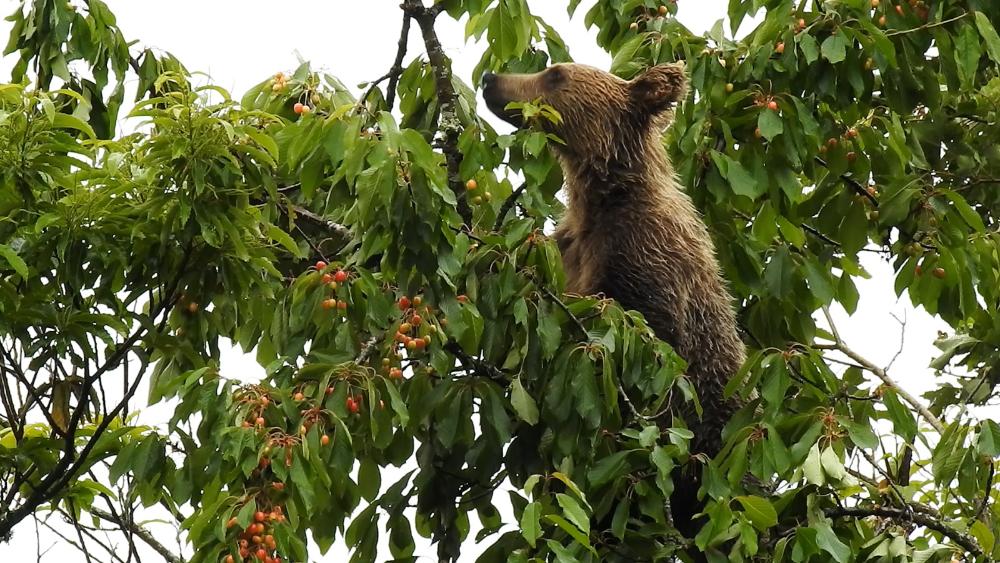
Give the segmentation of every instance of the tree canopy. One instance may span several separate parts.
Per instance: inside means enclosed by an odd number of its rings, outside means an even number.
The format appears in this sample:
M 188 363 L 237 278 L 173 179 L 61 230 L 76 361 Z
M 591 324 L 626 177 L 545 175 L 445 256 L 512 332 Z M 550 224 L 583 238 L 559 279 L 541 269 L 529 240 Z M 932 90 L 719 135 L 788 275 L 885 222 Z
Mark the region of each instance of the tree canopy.
M 1000 376 L 1000 195 L 1000 6 L 989 0 L 730 0 L 725 20 L 700 37 L 676 21 L 677 0 L 569 1 L 613 59 L 610 71 L 628 80 L 655 63 L 685 61 L 691 88 L 664 140 L 683 184 L 704 215 L 734 296 L 750 358 L 727 390 L 747 403 L 726 428 L 724 450 L 712 460 L 690 455 L 688 420 L 659 424 L 664 409 L 696 398 L 682 359 L 650 331 L 641 315 L 600 296 L 567 295 L 559 252 L 545 228 L 560 215 L 561 170 L 546 146 L 555 140 L 536 127 L 498 135 L 474 95 L 483 72 L 528 72 L 572 58 L 558 31 L 532 13 L 529 0 L 403 0 L 397 58 L 359 92 L 306 65 L 265 78 L 238 98 L 215 86 L 197 86 L 184 62 L 131 40 L 102 1 L 25 0 L 8 19 L 13 76 L 0 90 L 0 538 L 8 542 L 38 512 L 58 512 L 72 522 L 81 546 L 95 550 L 95 523 L 121 530 L 131 547 L 144 541 L 168 561 L 305 561 L 308 549 L 347 544 L 355 561 L 412 561 L 418 536 L 432 540 L 442 561 L 459 560 L 471 540 L 487 545 L 478 561 L 662 561 L 698 548 L 711 561 L 986 561 L 998 559 L 1000 424 L 977 413 L 995 402 Z M 875 253 L 893 266 L 896 292 L 945 322 L 932 391 L 916 398 L 897 384 L 898 375 L 855 352 L 828 313 L 833 304 L 856 311 L 862 253 Z M 688 464 L 703 471 L 706 520 L 696 539 L 679 537 L 668 516 L 672 471 Z M 442 17 L 463 20 L 467 36 L 488 46 L 471 76 L 455 75 L 434 25 Z M 185 553 L 173 553 L 133 517 L 153 505 L 169 513 L 187 541 Z M 220 368 L 220 350 L 229 340 L 257 358 L 267 376 L 253 385 Z M 146 382 L 151 403 L 173 400 L 177 407 L 165 428 L 136 424 L 137 388 Z M 524 105 L 529 122 L 560 118 L 543 104 Z M 770 493 L 745 489 L 747 474 L 774 487 Z M 745 36 L 733 37 L 750 15 L 759 21 Z M 496 508 L 501 494 L 514 510 L 511 521 Z M 133 87 L 136 102 L 127 116 L 118 115 Z M 118 134 L 124 116 L 134 132 Z

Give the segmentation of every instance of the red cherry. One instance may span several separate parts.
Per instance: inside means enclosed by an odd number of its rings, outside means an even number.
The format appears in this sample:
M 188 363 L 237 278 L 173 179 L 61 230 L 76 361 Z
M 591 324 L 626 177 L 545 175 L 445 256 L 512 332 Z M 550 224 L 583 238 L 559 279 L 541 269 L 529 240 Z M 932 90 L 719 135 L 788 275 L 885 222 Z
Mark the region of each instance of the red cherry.
M 262 562 L 264 562 L 267 558 L 267 552 L 262 548 L 261 548 L 256 551 L 256 557 Z
M 315 265 L 316 269 L 320 271 L 324 270 L 327 266 L 327 262 L 320 260 L 322 261 L 317 261 Z
M 298 402 L 300 402 L 304 400 L 304 394 L 300 392 L 298 392 L 294 394 L 293 399 Z
M 305 106 L 305 105 L 300 102 L 296 102 L 293 107 L 293 111 L 297 114 L 302 114 L 304 110 Z
M 348 410 L 351 414 L 355 414 L 359 412 L 360 408 L 357 402 L 353 398 L 349 397 L 346 401 L 346 406 Z
M 329 310 L 335 308 L 337 305 L 337 299 L 327 299 L 322 301 L 321 305 L 323 309 Z
M 347 302 L 343 300 L 340 300 L 337 304 L 337 308 L 341 310 L 346 310 L 348 306 Z
M 329 445 L 330 441 L 330 437 L 328 435 L 324 434 L 321 438 L 321 445 L 325 446 Z
M 255 521 L 259 523 L 265 521 L 266 517 L 265 513 L 261 511 L 257 511 L 256 513 L 255 511 L 254 517 Z
M 337 270 L 334 276 L 334 281 L 341 283 L 346 282 L 348 278 L 348 274 L 343 270 Z
M 406 310 L 410 308 L 411 302 L 409 298 L 404 296 L 399 299 L 398 304 L 400 310 Z
M 255 421 L 256 425 L 259 427 L 264 425 L 265 423 L 265 419 L 262 417 L 257 417 Z
M 419 326 L 422 322 L 422 318 L 420 315 L 414 314 L 411 319 L 411 324 L 414 326 Z
M 773 111 L 777 111 L 778 109 L 778 105 L 776 101 L 773 100 L 768 103 L 768 108 Z

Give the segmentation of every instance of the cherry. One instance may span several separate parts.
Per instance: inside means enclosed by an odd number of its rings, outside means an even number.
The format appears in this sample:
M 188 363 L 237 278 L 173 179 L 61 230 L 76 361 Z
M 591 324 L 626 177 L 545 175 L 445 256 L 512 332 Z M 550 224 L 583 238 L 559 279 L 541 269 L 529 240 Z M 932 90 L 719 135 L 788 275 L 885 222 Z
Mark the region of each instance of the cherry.
M 411 300 L 406 296 L 402 296 L 398 301 L 398 305 L 401 310 L 405 310 L 409 309 L 411 305 Z
M 304 111 L 305 105 L 300 102 L 296 102 L 293 107 L 293 111 L 297 114 L 302 114 Z
M 784 42 L 778 42 L 775 47 L 775 52 L 779 54 L 783 54 L 785 47 Z
M 300 402 L 304 400 L 304 395 L 302 392 L 298 392 L 294 394 L 293 398 L 296 402 Z
M 325 446 L 329 445 L 330 441 L 330 437 L 328 435 L 324 434 L 325 435 L 322 435 L 320 440 L 321 444 L 321 445 Z
M 773 111 L 777 111 L 778 109 L 778 105 L 776 101 L 772 100 L 768 103 L 768 108 Z
M 315 265 L 316 270 L 320 271 L 324 270 L 327 266 L 327 262 L 320 260 L 322 261 L 317 261 Z
M 348 274 L 343 270 L 337 270 L 334 276 L 334 281 L 339 282 L 337 283 L 342 283 L 346 282 L 348 278 Z

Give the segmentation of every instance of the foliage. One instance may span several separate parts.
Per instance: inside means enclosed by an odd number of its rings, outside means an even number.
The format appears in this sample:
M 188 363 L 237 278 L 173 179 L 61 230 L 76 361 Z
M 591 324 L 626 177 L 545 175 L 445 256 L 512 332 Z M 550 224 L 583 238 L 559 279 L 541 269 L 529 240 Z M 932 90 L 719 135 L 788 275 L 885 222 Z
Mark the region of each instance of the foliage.
M 999 8 L 987 0 L 842 1 L 730 0 L 730 33 L 755 13 L 760 23 L 745 37 L 730 39 L 721 23 L 700 38 L 677 22 L 675 3 L 598 1 L 583 17 L 613 58 L 612 71 L 629 79 L 651 64 L 685 60 L 692 88 L 666 139 L 679 173 L 711 228 L 745 328 L 751 358 L 729 389 L 749 402 L 727 428 L 725 449 L 711 461 L 690 454 L 685 420 L 659 425 L 656 415 L 679 400 L 696 401 L 681 359 L 652 335 L 641 316 L 598 296 L 566 296 L 558 250 L 543 229 L 560 211 L 561 175 L 543 133 L 529 129 L 501 136 L 482 119 L 472 88 L 453 75 L 433 27 L 436 17 L 467 18 L 466 34 L 490 45 L 474 73 L 535 70 L 570 57 L 562 38 L 521 0 L 446 0 L 428 9 L 414 0 L 403 3 L 403 35 L 416 22 L 427 53 L 405 65 L 406 41 L 391 71 L 356 98 L 337 80 L 304 66 L 261 82 L 236 102 L 218 87 L 195 88 L 180 61 L 145 50 L 135 57 L 105 4 L 33 0 L 14 13 L 8 51 L 19 55 L 12 82 L 0 94 L 0 538 L 37 510 L 93 515 L 146 539 L 123 515 L 137 505 L 165 505 L 182 526 L 196 561 L 306 560 L 308 540 L 323 550 L 345 541 L 358 561 L 375 561 L 384 529 L 391 558 L 412 561 L 416 534 L 433 539 L 442 560 L 456 560 L 477 518 L 486 561 L 664 561 L 695 546 L 711 561 L 942 561 L 999 557 L 996 473 L 1000 427 L 973 414 L 994 399 L 1000 355 L 998 213 Z M 953 327 L 932 365 L 941 375 L 925 406 L 896 384 L 889 373 L 853 352 L 826 313 L 833 303 L 855 312 L 861 252 L 877 252 L 895 266 L 897 291 Z M 704 467 L 707 522 L 693 541 L 677 536 L 666 509 L 675 467 Z M 166 429 L 134 425 L 131 398 L 145 379 L 153 401 L 172 400 L 178 405 Z M 255 354 L 268 376 L 254 385 L 218 369 L 224 338 Z M 114 135 L 129 69 L 138 75 L 135 134 Z M 515 521 L 504 522 L 492 499 L 508 480 Z M 747 473 L 776 487 L 773 495 L 744 489 Z M 69 72 L 75 59 L 89 77 Z M 413 471 L 386 470 L 416 461 Z

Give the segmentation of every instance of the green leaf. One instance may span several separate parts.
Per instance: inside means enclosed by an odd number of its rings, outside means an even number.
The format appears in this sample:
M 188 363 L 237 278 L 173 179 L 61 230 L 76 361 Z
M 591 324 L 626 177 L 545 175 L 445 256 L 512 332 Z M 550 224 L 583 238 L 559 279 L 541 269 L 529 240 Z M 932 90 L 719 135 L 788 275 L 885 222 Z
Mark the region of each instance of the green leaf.
M 975 15 L 976 24 L 980 34 L 984 41 L 990 58 L 996 63 L 1000 63 L 1000 37 L 989 19 L 984 13 L 977 11 Z
M 54 128 L 71 129 L 83 132 L 91 139 L 95 139 L 97 136 L 92 127 L 82 120 L 72 115 L 61 113 L 56 113 L 53 117 L 53 122 L 52 124 Z
M 977 443 L 977 448 L 980 453 L 985 456 L 992 457 L 1000 456 L 1000 425 L 991 420 L 985 420 L 980 425 Z
M 267 225 L 268 238 L 279 243 L 294 256 L 297 258 L 304 258 L 304 256 L 293 238 L 281 229 L 273 225 Z
M 963 89 L 970 89 L 973 84 L 978 68 L 982 50 L 978 35 L 972 25 L 961 25 L 960 31 L 955 39 L 955 45 L 954 56 L 959 77 Z
M 586 535 L 590 535 L 590 518 L 579 504 L 571 497 L 562 493 L 557 493 L 557 502 L 562 508 L 566 518 L 570 521 Z
M 765 109 L 759 113 L 758 120 L 758 126 L 762 136 L 769 141 L 779 135 L 783 132 L 783 124 L 781 118 L 775 110 Z
M 849 560 L 851 555 L 851 549 L 838 538 L 829 523 L 825 522 L 818 522 L 811 526 L 817 532 L 816 541 L 817 545 L 823 550 L 832 555 L 836 561 L 843 563 Z
M 522 385 L 520 378 L 515 378 L 511 385 L 511 402 L 513 407 L 519 418 L 532 425 L 537 424 L 539 420 L 539 414 L 537 406 L 534 400 Z
M 541 505 L 537 502 L 532 502 L 526 506 L 521 517 L 520 522 L 521 532 L 531 547 L 535 547 L 537 541 L 541 536 L 540 516 L 541 512 Z
M 822 56 L 832 63 L 836 64 L 845 60 L 847 43 L 842 31 L 838 30 L 835 34 L 830 36 L 824 40 L 821 46 Z
M 811 64 L 817 60 L 819 56 L 819 46 L 813 36 L 809 34 L 801 34 L 798 40 L 799 46 L 802 51 L 807 63 Z
M 28 270 L 27 265 L 13 249 L 6 245 L 0 243 L 0 257 L 3 257 L 13 270 L 24 279 L 28 279 Z
M 750 495 L 752 496 L 739 496 L 735 498 L 743 506 L 746 516 L 757 529 L 762 531 L 773 526 L 777 525 L 777 514 L 770 502 L 763 498 Z
M 711 154 L 714 161 L 722 176 L 728 180 L 733 190 L 736 194 L 755 199 L 764 192 L 765 187 L 759 185 L 756 179 L 738 162 L 727 155 L 714 151 Z
M 603 458 L 594 464 L 588 473 L 588 478 L 592 487 L 598 487 L 621 475 L 625 474 L 628 467 L 627 457 L 632 451 L 620 451 Z
M 988 554 L 993 552 L 995 544 L 995 535 L 988 525 L 981 520 L 976 519 L 969 529 L 969 533 L 976 538 L 984 553 Z
M 814 444 L 809 450 L 808 455 L 802 466 L 802 470 L 806 480 L 810 483 L 818 485 L 824 485 L 826 481 L 821 462 L 821 455 L 817 444 Z
M 591 552 L 596 553 L 590 544 L 588 537 L 578 529 L 560 516 L 553 514 L 546 515 L 546 519 L 554 523 L 569 534 L 576 542 L 585 547 Z

